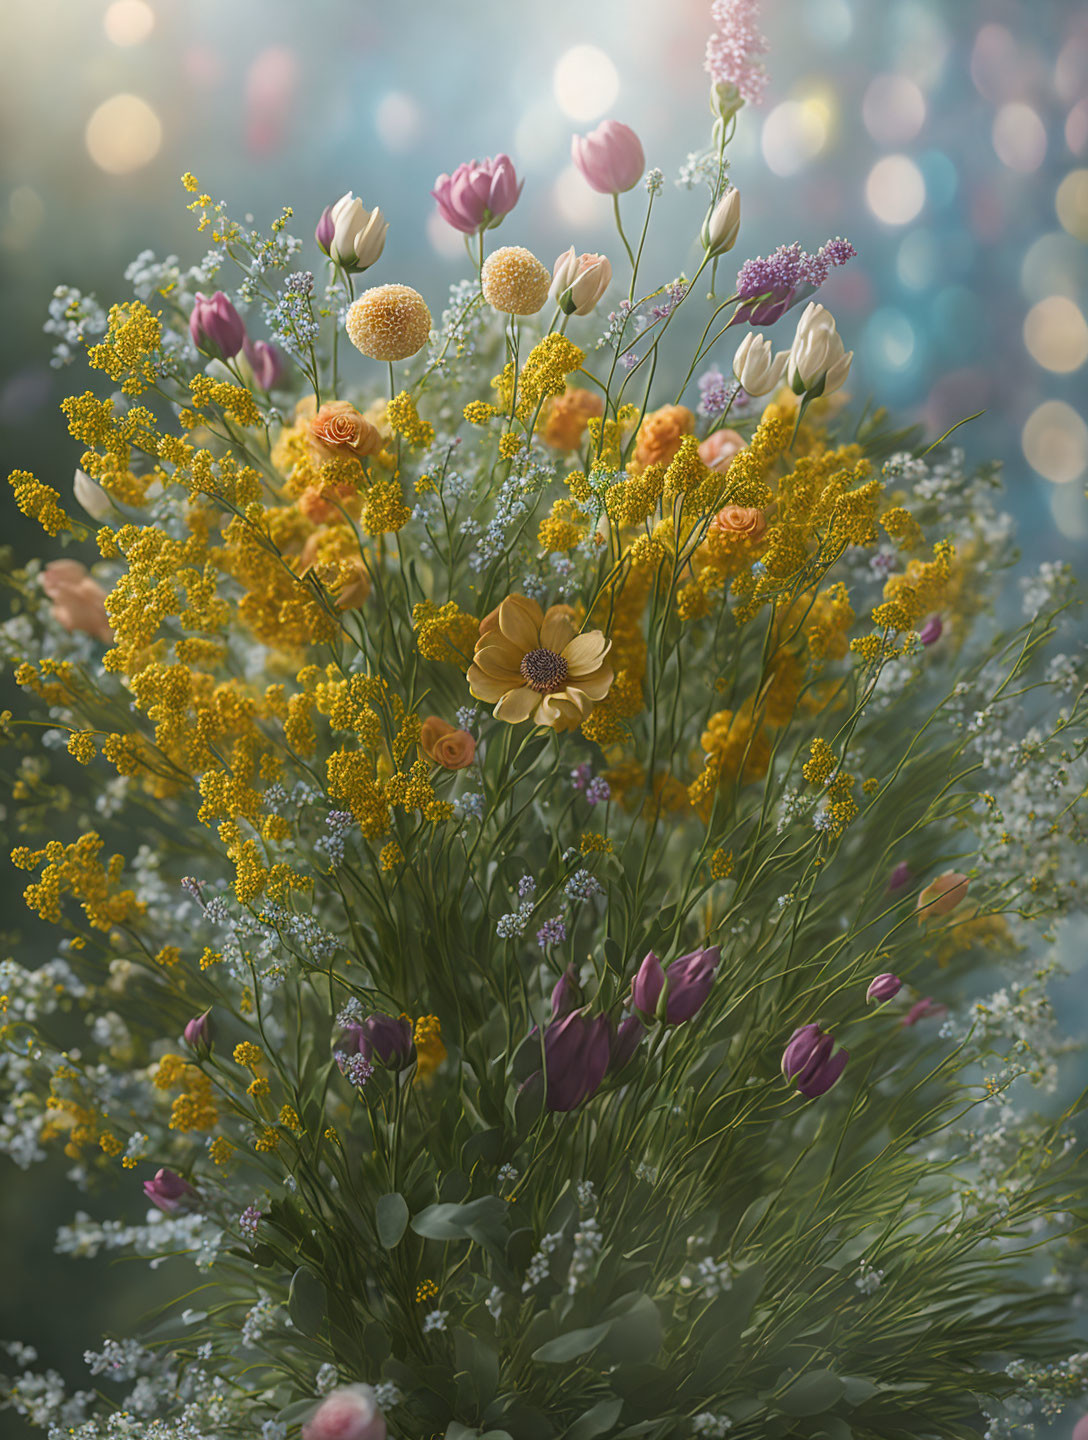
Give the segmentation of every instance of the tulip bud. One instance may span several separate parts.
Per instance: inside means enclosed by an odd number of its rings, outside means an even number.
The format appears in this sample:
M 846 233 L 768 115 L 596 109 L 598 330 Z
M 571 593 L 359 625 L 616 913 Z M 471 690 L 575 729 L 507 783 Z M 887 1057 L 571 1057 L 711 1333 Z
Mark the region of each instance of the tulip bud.
M 892 973 L 882 973 L 872 980 L 866 992 L 866 999 L 867 1003 L 875 1000 L 882 1004 L 893 998 L 898 993 L 902 986 L 901 980 Z
M 245 338 L 245 325 L 230 300 L 223 292 L 218 291 L 210 298 L 197 291 L 189 323 L 191 337 L 198 350 L 214 359 L 225 360 L 234 358 L 242 348 Z
M 512 160 L 503 152 L 493 158 L 463 163 L 451 174 L 444 173 L 438 176 L 431 194 L 435 198 L 440 215 L 452 227 L 465 234 L 474 234 L 499 225 L 503 219 L 517 204 L 524 182 L 519 184 Z
M 614 1031 L 610 1027 L 610 1054 L 607 1074 L 616 1074 L 624 1068 L 632 1058 L 645 1030 L 641 1021 L 635 1014 L 624 1017 Z
M 637 1010 L 648 1019 L 654 1017 L 664 987 L 665 977 L 660 961 L 654 952 L 650 950 L 644 959 L 632 983 L 632 1002 Z
M 830 1090 L 840 1077 L 849 1059 L 849 1052 L 841 1048 L 836 1051 L 834 1037 L 813 1023 L 795 1030 L 785 1049 L 782 1060 L 782 1072 L 787 1081 L 795 1083 L 799 1091 L 808 1098 L 817 1098 Z
M 77 502 L 91 518 L 97 521 L 103 520 L 113 508 L 112 501 L 104 489 L 81 469 L 77 467 L 73 481 L 73 493 Z
M 181 1177 L 171 1170 L 163 1168 L 158 1171 L 153 1179 L 143 1183 L 144 1194 L 158 1209 L 167 1214 L 172 1214 L 188 1206 L 197 1195 L 197 1191 Z
M 774 390 L 780 382 L 789 356 L 788 352 L 780 352 L 775 356 L 771 343 L 758 333 L 749 332 L 742 341 L 734 357 L 733 374 L 744 391 L 751 396 L 760 396 Z
M 388 226 L 379 208 L 369 211 L 364 208 L 362 201 L 348 192 L 331 207 L 331 218 L 333 226 L 333 236 L 329 246 L 330 257 L 347 272 L 365 271 L 378 260 L 383 252 Z
M 332 206 L 326 206 L 315 229 L 315 240 L 320 249 L 327 255 L 329 255 L 335 231 L 332 215 Z
M 583 998 L 573 965 L 566 969 L 553 989 L 551 999 L 552 1019 L 561 1018 L 583 1005 Z
M 799 321 L 787 363 L 787 380 L 795 393 L 813 398 L 832 393 L 844 384 L 850 369 L 853 352 L 845 352 L 832 315 L 821 305 L 810 301 Z
M 714 258 L 730 251 L 736 243 L 741 223 L 741 206 L 739 190 L 729 186 L 704 222 L 701 234 L 702 245 L 709 258 Z
M 546 1088 L 544 1101 L 550 1110 L 562 1112 L 571 1111 L 595 1092 L 604 1077 L 610 1058 L 610 1027 L 605 1015 L 589 1018 L 582 1011 L 575 1011 L 545 1027 L 543 1038 Z
M 934 1001 L 932 997 L 923 997 L 910 1007 L 900 1022 L 900 1027 L 911 1027 L 920 1020 L 927 1018 L 939 1018 L 947 1013 L 947 1007 L 939 1002 Z
M 893 869 L 889 876 L 887 890 L 893 892 L 903 888 L 911 883 L 913 878 L 913 873 L 909 865 L 905 862 L 899 862 Z
M 917 633 L 922 644 L 928 647 L 940 639 L 943 632 L 943 622 L 939 615 L 934 614 L 929 617 Z
M 302 1440 L 387 1440 L 387 1425 L 378 1406 L 374 1390 L 368 1385 L 357 1384 L 335 1390 L 322 1401 L 312 1416 L 302 1427 Z
M 923 924 L 930 918 L 944 916 L 957 908 L 967 896 L 969 884 L 969 877 L 959 872 L 949 871 L 940 875 L 921 891 L 917 900 L 917 908 L 919 915 L 919 923 Z
M 603 122 L 587 136 L 572 136 L 571 151 L 573 162 L 591 187 L 600 193 L 614 195 L 628 191 L 638 183 L 645 169 L 644 151 L 639 138 L 631 128 L 620 122 L 609 120 Z
M 210 1051 L 211 1037 L 210 1008 L 202 1014 L 189 1020 L 185 1026 L 183 1033 L 185 1042 L 195 1051 L 199 1053 Z
M 720 947 L 713 947 L 689 953 L 675 960 L 665 972 L 654 952 L 648 952 L 632 984 L 632 1002 L 644 1017 L 654 1017 L 672 1025 L 684 1023 L 696 1014 L 708 997 L 721 956 Z
M 584 316 L 590 314 L 606 291 L 612 279 L 612 268 L 606 256 L 588 252 L 577 257 L 573 246 L 558 257 L 553 268 L 553 279 L 550 294 L 564 314 Z
M 736 85 L 726 81 L 713 82 L 710 88 L 709 103 L 711 113 L 719 120 L 725 122 L 734 117 L 744 105 L 744 99 Z
M 391 1070 L 399 1070 L 408 1066 L 414 1057 L 413 1026 L 406 1016 L 395 1018 L 379 1012 L 372 1015 L 360 1024 L 350 1024 L 345 1028 L 339 1050 L 347 1055 L 358 1054 L 372 1064 L 376 1062 Z
M 267 393 L 277 386 L 284 377 L 286 368 L 283 355 L 275 345 L 261 340 L 252 341 L 247 338 L 243 346 L 243 352 L 252 372 L 255 383 Z

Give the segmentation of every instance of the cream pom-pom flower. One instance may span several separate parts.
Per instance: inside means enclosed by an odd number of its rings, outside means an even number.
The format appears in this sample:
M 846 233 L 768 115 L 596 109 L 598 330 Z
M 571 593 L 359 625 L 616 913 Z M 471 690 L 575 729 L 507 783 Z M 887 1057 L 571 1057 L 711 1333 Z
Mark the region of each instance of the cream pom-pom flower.
M 350 341 L 363 355 L 378 361 L 398 361 L 414 355 L 427 343 L 432 325 L 431 313 L 422 296 L 413 288 L 398 284 L 387 284 L 366 290 L 351 306 L 346 317 L 345 327 Z
M 537 313 L 547 301 L 552 282 L 552 275 L 530 250 L 519 246 L 506 246 L 492 252 L 484 262 L 481 278 L 484 297 L 496 310 L 507 314 L 525 316 Z
M 480 635 L 467 677 L 472 695 L 493 705 L 495 717 L 515 725 L 530 719 L 537 725 L 563 730 L 575 728 L 609 691 L 615 673 L 604 660 L 612 644 L 600 630 L 576 632 L 567 606 L 553 606 L 545 613 L 535 601 L 514 593 L 498 606 L 497 623 Z

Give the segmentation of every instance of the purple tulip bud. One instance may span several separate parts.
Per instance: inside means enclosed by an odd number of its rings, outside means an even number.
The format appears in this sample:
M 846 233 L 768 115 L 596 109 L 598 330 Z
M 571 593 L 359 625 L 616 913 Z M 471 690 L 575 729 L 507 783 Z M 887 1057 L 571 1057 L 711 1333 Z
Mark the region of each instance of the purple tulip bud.
M 644 959 L 632 983 L 632 1001 L 636 1009 L 642 1014 L 648 1017 L 654 1017 L 665 982 L 665 976 L 660 961 L 654 952 L 650 951 Z
M 567 967 L 552 991 L 551 1002 L 553 1019 L 561 1018 L 584 1004 L 581 989 L 578 983 L 573 965 Z
M 277 347 L 270 343 L 260 340 L 252 341 L 247 338 L 243 346 L 243 352 L 253 372 L 255 382 L 263 391 L 268 392 L 275 388 L 283 378 L 286 371 L 284 357 Z
M 914 877 L 910 866 L 905 862 L 899 862 L 893 869 L 888 879 L 887 890 L 892 893 L 910 884 Z
M 574 1011 L 546 1027 L 543 1036 L 546 1084 L 545 1104 L 553 1111 L 567 1112 L 572 1110 L 595 1092 L 604 1077 L 610 1058 L 610 1027 L 606 1016 L 588 1017 L 580 1011 Z
M 943 632 L 943 623 L 940 615 L 934 614 L 929 617 L 917 633 L 923 645 L 928 647 L 940 639 Z
M 630 1015 L 624 1018 L 614 1030 L 610 1026 L 610 1055 L 607 1074 L 616 1074 L 624 1068 L 632 1058 L 644 1033 L 644 1027 L 638 1016 Z
M 315 239 L 318 246 L 326 255 L 330 254 L 331 246 L 334 236 L 335 228 L 332 216 L 332 205 L 325 207 L 315 230 Z
M 376 1062 L 389 1069 L 400 1071 L 412 1062 L 414 1047 L 412 1022 L 406 1017 L 395 1018 L 379 1012 L 369 1016 L 363 1023 L 346 1026 L 339 1050 L 346 1054 L 358 1054 L 372 1064 Z
M 915 1003 L 903 1017 L 900 1023 L 902 1027 L 910 1027 L 925 1018 L 937 1018 L 947 1013 L 947 1007 L 929 997 L 924 997 Z
M 782 1061 L 782 1071 L 787 1081 L 795 1083 L 799 1091 L 808 1098 L 816 1098 L 830 1090 L 840 1077 L 849 1058 L 849 1052 L 841 1048 L 835 1051 L 835 1038 L 814 1024 L 809 1024 L 796 1030 L 784 1050 Z
M 492 158 L 462 163 L 451 175 L 444 173 L 438 176 L 431 194 L 437 202 L 439 213 L 448 224 L 465 234 L 474 234 L 482 230 L 495 227 L 516 206 L 524 182 L 519 184 L 513 163 L 508 155 L 501 153 Z
M 211 1038 L 210 1009 L 188 1021 L 184 1028 L 183 1035 L 186 1042 L 193 1050 L 202 1051 L 210 1048 Z
M 186 1207 L 197 1196 L 197 1191 L 187 1182 L 170 1169 L 163 1168 L 158 1170 L 154 1178 L 143 1183 L 144 1194 L 158 1208 L 165 1213 L 172 1214 Z
M 190 334 L 198 350 L 214 358 L 224 361 L 235 357 L 242 348 L 245 338 L 245 325 L 230 300 L 223 292 L 217 291 L 210 299 L 198 291 L 189 321 Z
M 866 1002 L 874 1000 L 883 1003 L 893 998 L 901 989 L 902 983 L 898 977 L 890 973 L 882 973 L 872 980 L 866 992 Z

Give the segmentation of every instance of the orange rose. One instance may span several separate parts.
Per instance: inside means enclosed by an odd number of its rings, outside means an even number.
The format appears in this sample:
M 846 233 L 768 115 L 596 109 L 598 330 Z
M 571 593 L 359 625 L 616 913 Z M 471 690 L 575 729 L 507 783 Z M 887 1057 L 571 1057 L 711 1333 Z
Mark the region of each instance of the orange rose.
M 319 462 L 351 455 L 361 459 L 377 453 L 381 448 L 381 438 L 378 431 L 353 405 L 345 401 L 329 401 L 322 405 L 310 421 L 308 439 L 312 453 Z
M 80 631 L 90 634 L 104 643 L 112 643 L 114 637 L 104 604 L 105 593 L 80 562 L 70 559 L 62 559 L 47 563 L 40 577 L 42 588 L 51 601 L 53 618 L 69 632 Z
M 322 525 L 342 519 L 338 506 L 347 508 L 349 502 L 358 497 L 358 491 L 351 484 L 336 484 L 328 487 L 328 496 L 321 488 L 314 486 L 309 487 L 298 497 L 297 504 L 299 510 L 305 518 L 315 525 Z
M 694 431 L 695 417 L 687 407 L 679 405 L 667 405 L 646 416 L 639 428 L 635 453 L 635 459 L 638 466 L 643 467 L 656 463 L 668 465 L 678 452 L 683 438 Z
M 725 539 L 739 539 L 758 540 L 766 530 L 766 519 L 763 511 L 757 508 L 734 506 L 726 506 L 715 517 L 709 528 Z
M 437 764 L 452 770 L 462 769 L 470 765 L 475 758 L 476 742 L 467 731 L 453 727 L 439 717 L 431 715 L 425 718 L 421 726 L 420 745 L 425 754 Z
M 743 437 L 734 430 L 726 428 L 716 431 L 705 439 L 699 446 L 699 455 L 708 468 L 720 473 L 726 473 L 733 458 L 745 445 Z
M 580 445 L 589 419 L 602 417 L 604 410 L 603 398 L 594 392 L 581 388 L 571 387 L 552 399 L 547 409 L 543 435 L 545 443 L 551 448 L 562 451 L 575 450 Z

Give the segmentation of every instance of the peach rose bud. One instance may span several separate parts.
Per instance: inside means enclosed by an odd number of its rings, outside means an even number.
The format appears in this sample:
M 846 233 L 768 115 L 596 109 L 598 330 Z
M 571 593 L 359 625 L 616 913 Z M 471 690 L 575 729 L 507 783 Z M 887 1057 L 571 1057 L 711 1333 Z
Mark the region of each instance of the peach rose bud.
M 766 530 L 766 519 L 764 513 L 758 508 L 727 506 L 719 512 L 711 523 L 710 528 L 724 538 L 758 540 Z
M 379 452 L 382 444 L 379 432 L 353 405 L 345 401 L 329 401 L 322 405 L 309 423 L 309 441 L 312 452 L 321 462 L 349 455 L 362 459 Z
M 435 763 L 447 769 L 456 770 L 465 768 L 474 762 L 477 744 L 469 732 L 453 727 L 439 717 L 431 715 L 425 718 L 421 726 L 420 746 L 424 753 Z
M 80 562 L 68 558 L 47 563 L 39 579 L 43 589 L 51 601 L 53 618 L 69 632 L 80 631 L 90 634 L 106 644 L 113 643 L 113 634 L 104 603 L 105 593 Z
M 918 896 L 917 905 L 920 923 L 925 923 L 928 919 L 945 915 L 956 909 L 968 895 L 969 877 L 959 872 L 947 871 L 935 878 Z
M 724 428 L 714 432 L 700 443 L 699 450 L 699 457 L 708 468 L 719 473 L 725 473 L 734 457 L 745 447 L 745 440 L 736 430 Z

